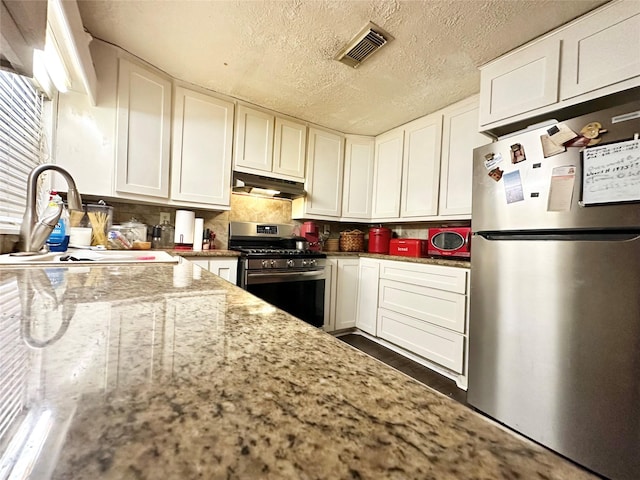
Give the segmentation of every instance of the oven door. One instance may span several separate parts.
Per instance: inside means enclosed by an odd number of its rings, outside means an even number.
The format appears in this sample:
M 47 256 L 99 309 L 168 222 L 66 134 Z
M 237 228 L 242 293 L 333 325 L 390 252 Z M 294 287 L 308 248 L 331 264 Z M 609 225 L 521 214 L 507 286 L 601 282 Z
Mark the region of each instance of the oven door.
M 273 305 L 317 327 L 322 327 L 324 322 L 324 308 L 325 276 L 324 269 L 300 272 L 282 271 L 245 271 L 244 286 L 246 290 Z

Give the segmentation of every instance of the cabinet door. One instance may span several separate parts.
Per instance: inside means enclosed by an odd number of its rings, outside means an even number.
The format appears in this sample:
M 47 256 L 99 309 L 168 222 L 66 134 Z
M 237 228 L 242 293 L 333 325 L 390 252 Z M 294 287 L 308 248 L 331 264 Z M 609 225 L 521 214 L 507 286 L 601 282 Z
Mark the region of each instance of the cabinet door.
M 374 137 L 346 136 L 343 194 L 342 217 L 361 219 L 371 219 L 373 178 L 374 168 L 374 148 L 375 142 Z
M 473 162 L 473 149 L 484 144 L 490 143 L 490 138 L 478 132 L 478 97 L 474 96 L 445 110 L 443 118 L 443 132 L 440 179 L 440 193 L 438 211 L 438 215 L 466 215 L 471 216 L 471 197 Z
M 167 79 L 125 59 L 120 59 L 117 104 L 116 191 L 168 198 L 169 194 L 169 177 L 171 90 L 171 84 Z
M 402 178 L 402 165 L 404 130 L 400 129 L 395 129 L 375 138 L 375 154 L 372 219 L 393 218 L 399 217 L 400 209 L 400 198 Z
M 558 88 L 560 49 L 560 40 L 556 35 L 532 44 L 481 67 L 480 104 L 480 124 L 485 125 L 558 102 Z
M 229 206 L 230 199 L 233 121 L 234 104 L 180 87 L 175 88 L 172 160 L 171 195 L 172 200 L 182 200 L 214 205 Z
M 272 171 L 273 138 L 274 126 L 274 116 L 264 112 L 256 110 L 240 105 L 237 110 L 236 131 L 236 148 L 234 156 L 234 167 L 244 167 L 268 172 Z
M 324 314 L 324 330 L 330 332 L 336 329 L 335 324 L 336 299 L 337 283 L 337 273 L 338 265 L 336 259 L 327 258 L 327 261 L 325 265 L 325 291 Z
M 306 125 L 288 120 L 277 118 L 275 120 L 275 131 L 273 161 L 273 172 L 293 177 L 303 182 L 305 174 L 305 166 L 307 129 Z
M 360 259 L 359 270 L 357 304 L 356 321 L 356 327 L 365 332 L 375 336 L 377 335 L 376 327 L 377 323 L 378 295 L 379 262 L 368 259 Z
M 118 70 L 118 60 L 112 48 L 99 42 L 90 42 L 91 55 L 100 83 L 100 102 L 98 106 L 92 106 L 87 95 L 70 91 L 58 97 L 54 148 L 55 146 L 54 162 L 69 171 L 83 195 L 114 196 L 115 172 L 114 163 L 116 143 L 116 117 Z M 66 192 L 68 187 L 62 176 L 52 175 L 52 189 Z
M 580 21 L 565 30 L 563 41 L 561 80 L 561 96 L 563 100 L 626 80 L 640 75 L 640 3 L 636 1 L 615 2 Z
M 203 259 L 198 260 L 197 258 L 192 257 L 188 257 L 187 260 L 195 265 L 196 265 L 206 270 L 209 270 L 209 260 Z
M 237 270 L 238 260 L 235 258 L 231 259 L 213 259 L 209 261 L 209 271 L 231 283 L 235 285 L 237 284 Z
M 344 157 L 343 146 L 344 138 L 336 134 L 313 128 L 309 128 L 309 144 L 307 164 L 307 175 L 306 184 L 307 196 L 305 200 L 307 214 L 312 214 L 339 217 L 341 212 L 343 164 Z
M 353 259 L 338 259 L 337 263 L 338 267 L 337 274 L 336 302 L 335 317 L 335 329 L 338 330 L 355 327 L 356 323 L 358 287 L 359 269 L 359 258 Z
M 442 118 L 441 114 L 434 114 L 419 119 L 405 126 L 402 177 L 401 217 L 434 216 L 438 214 L 438 193 L 439 183 Z

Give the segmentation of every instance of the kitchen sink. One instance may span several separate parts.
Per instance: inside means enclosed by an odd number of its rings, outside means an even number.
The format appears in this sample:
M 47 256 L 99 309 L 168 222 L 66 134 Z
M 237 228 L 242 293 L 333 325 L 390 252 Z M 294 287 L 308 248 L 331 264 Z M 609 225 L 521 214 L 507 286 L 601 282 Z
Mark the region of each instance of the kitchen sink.
M 50 252 L 32 255 L 19 255 L 6 254 L 0 255 L 0 266 L 38 266 L 56 264 L 61 264 L 65 266 L 103 264 L 129 264 L 152 263 L 167 263 L 174 264 L 179 262 L 180 258 L 172 255 L 164 251 L 156 250 L 97 250 L 73 249 L 69 248 L 66 252 Z

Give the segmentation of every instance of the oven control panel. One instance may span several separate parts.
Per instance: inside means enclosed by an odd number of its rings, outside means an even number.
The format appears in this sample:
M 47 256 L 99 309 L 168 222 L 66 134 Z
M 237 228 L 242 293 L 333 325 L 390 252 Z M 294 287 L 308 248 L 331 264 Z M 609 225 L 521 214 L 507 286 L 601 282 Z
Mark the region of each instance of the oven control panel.
M 249 270 L 282 269 L 280 270 L 308 270 L 324 268 L 326 264 L 326 259 L 322 258 L 293 258 L 263 259 L 253 258 L 251 259 L 246 259 L 245 268 Z

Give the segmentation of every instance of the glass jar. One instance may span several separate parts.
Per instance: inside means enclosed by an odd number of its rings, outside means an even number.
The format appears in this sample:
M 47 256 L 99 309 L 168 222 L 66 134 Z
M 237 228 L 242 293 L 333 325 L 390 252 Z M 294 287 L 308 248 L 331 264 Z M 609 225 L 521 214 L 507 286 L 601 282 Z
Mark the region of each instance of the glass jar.
M 113 207 L 107 205 L 103 203 L 95 204 L 91 204 L 87 205 L 86 210 L 89 225 L 92 229 L 92 246 L 98 245 L 107 246 L 108 244 L 108 234 L 112 225 L 113 211 Z
M 174 239 L 175 227 L 170 224 L 168 220 L 166 220 L 161 224 L 159 225 L 161 229 L 161 248 L 169 249 L 174 247 Z

